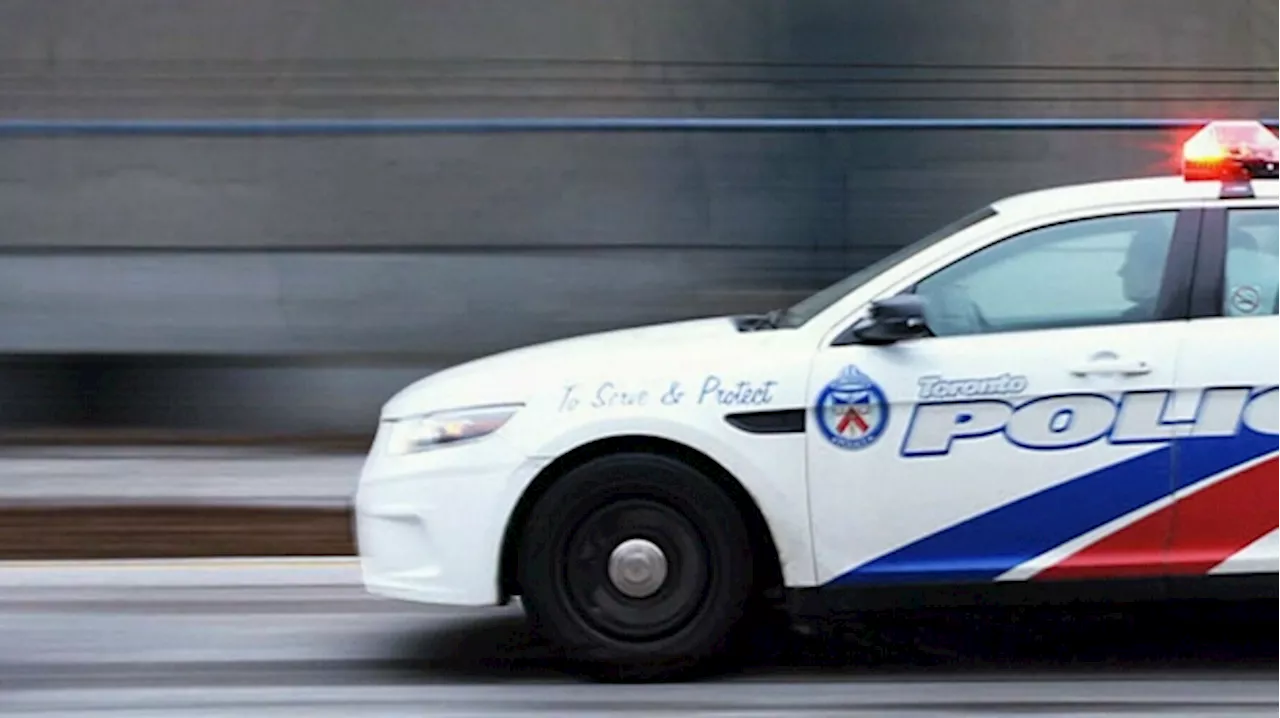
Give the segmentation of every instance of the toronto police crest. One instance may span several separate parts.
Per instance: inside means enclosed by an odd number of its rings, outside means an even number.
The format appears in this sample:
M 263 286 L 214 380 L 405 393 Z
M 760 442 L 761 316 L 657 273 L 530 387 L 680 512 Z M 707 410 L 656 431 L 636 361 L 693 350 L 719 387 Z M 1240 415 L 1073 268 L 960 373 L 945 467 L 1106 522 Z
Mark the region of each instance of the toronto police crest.
M 889 404 L 881 388 L 853 365 L 848 365 L 837 378 L 825 386 L 817 398 L 815 410 L 818 425 L 826 438 L 834 445 L 847 449 L 861 449 L 873 443 L 880 437 L 888 423 L 889 413 Z

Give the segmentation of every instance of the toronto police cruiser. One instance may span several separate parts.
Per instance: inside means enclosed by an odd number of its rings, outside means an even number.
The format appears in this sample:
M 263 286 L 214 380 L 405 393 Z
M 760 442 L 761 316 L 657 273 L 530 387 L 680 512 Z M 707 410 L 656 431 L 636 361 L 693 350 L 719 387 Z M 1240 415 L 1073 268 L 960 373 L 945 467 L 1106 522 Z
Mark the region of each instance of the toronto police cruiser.
M 355 497 L 355 525 L 364 584 L 372 594 L 420 603 L 499 607 L 517 596 L 533 625 L 574 663 L 598 676 L 673 677 L 726 651 L 768 616 L 806 617 L 913 601 L 947 602 L 1210 595 L 1275 596 L 1278 567 L 1277 390 L 1280 354 L 1277 137 L 1259 122 L 1212 122 L 1184 144 L 1181 175 L 1068 186 L 1000 199 L 798 303 L 764 317 L 713 318 L 601 333 L 509 351 L 441 371 L 410 385 L 386 403 Z

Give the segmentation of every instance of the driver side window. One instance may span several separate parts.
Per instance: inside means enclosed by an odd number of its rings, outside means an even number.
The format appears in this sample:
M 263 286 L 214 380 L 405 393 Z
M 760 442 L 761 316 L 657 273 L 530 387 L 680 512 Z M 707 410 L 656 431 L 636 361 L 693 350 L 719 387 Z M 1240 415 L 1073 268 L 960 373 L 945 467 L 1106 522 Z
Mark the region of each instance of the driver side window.
M 1157 318 L 1157 305 L 1178 212 L 1174 210 L 1083 219 L 1031 230 L 996 243 L 963 258 L 917 283 L 913 291 L 924 300 L 928 327 L 939 337 L 1149 321 Z

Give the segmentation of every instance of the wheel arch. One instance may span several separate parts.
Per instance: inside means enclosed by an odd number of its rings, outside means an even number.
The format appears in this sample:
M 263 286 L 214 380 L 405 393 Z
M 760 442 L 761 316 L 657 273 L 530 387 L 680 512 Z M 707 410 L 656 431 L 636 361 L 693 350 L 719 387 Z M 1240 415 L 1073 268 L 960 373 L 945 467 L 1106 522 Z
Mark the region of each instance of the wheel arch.
M 766 593 L 783 588 L 783 577 L 780 556 L 772 530 L 756 500 L 740 481 L 711 456 L 686 444 L 671 439 L 648 435 L 632 434 L 603 438 L 585 443 L 563 454 L 542 469 L 522 494 L 510 516 L 502 538 L 499 569 L 499 590 L 504 598 L 520 594 L 517 578 L 517 559 L 521 533 L 535 504 L 556 481 L 571 470 L 601 456 L 626 452 L 648 453 L 673 458 L 694 468 L 709 478 L 731 498 L 741 513 L 752 539 L 757 591 Z

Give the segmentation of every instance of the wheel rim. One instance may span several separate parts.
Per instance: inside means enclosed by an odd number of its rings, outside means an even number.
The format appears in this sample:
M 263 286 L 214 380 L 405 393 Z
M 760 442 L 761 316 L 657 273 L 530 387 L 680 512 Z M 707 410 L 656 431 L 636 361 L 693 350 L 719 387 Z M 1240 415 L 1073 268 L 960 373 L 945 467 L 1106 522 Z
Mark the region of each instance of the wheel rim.
M 627 500 L 606 505 L 589 514 L 564 540 L 561 552 L 560 589 L 576 618 L 586 627 L 615 639 L 633 642 L 656 640 L 679 631 L 700 612 L 712 578 L 702 536 L 688 519 L 667 505 L 647 500 Z

